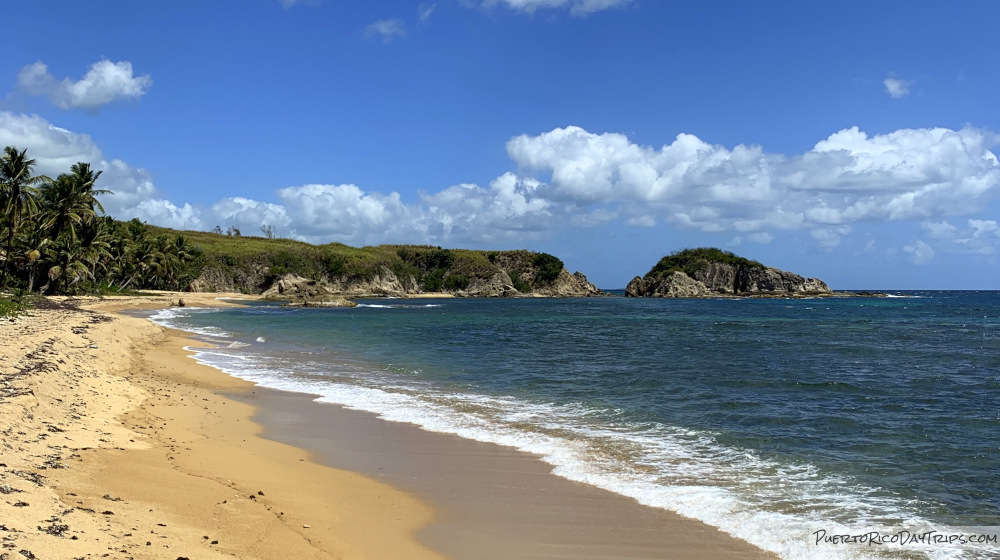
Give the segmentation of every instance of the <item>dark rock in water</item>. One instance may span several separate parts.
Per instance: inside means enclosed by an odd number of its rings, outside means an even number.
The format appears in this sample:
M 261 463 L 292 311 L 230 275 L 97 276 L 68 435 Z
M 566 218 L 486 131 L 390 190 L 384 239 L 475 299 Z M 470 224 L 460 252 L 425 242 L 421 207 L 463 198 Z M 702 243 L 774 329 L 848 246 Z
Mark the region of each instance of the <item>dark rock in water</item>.
M 689 249 L 666 256 L 643 277 L 635 277 L 626 288 L 626 297 L 656 297 L 679 298 L 719 297 L 788 297 L 831 296 L 834 292 L 821 280 L 802 276 L 758 263 L 718 249 Z

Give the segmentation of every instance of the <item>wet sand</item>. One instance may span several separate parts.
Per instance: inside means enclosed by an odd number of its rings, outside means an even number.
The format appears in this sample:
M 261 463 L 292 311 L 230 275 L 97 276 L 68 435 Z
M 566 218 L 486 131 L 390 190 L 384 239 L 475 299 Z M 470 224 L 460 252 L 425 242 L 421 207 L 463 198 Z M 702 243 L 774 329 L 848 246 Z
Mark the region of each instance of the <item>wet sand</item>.
M 259 437 L 260 426 L 252 421 L 253 407 L 220 395 L 254 391 L 252 385 L 196 363 L 182 347 L 193 343 L 184 333 L 163 329 L 144 319 L 78 309 L 70 307 L 37 310 L 0 327 L 0 558 L 76 559 L 83 558 L 231 559 L 332 558 L 380 560 L 390 558 L 440 559 L 444 557 L 416 541 L 414 533 L 434 517 L 431 508 L 410 494 L 365 476 L 316 464 L 305 451 Z M 109 304 L 130 309 L 161 306 L 170 303 L 162 298 L 137 298 Z M 213 297 L 199 304 L 217 304 Z
M 555 476 L 551 466 L 534 456 L 505 447 L 422 430 L 416 425 L 383 421 L 373 414 L 315 401 L 311 395 L 258 388 L 254 393 L 234 396 L 257 407 L 255 419 L 265 427 L 264 436 L 312 451 L 317 460 L 335 467 L 363 473 L 413 493 L 437 509 L 436 520 L 418 532 L 420 541 L 454 559 L 556 559 L 565 560 L 636 559 L 755 559 L 775 557 L 704 523 L 643 505 L 631 499 L 598 488 Z
M 195 362 L 183 347 L 199 344 L 185 334 L 158 327 L 147 320 L 109 312 L 164 307 L 185 298 L 187 305 L 227 305 L 217 294 L 166 294 L 150 297 L 57 301 L 0 327 L 0 558 L 178 558 L 513 559 L 766 558 L 771 556 L 702 523 L 638 504 L 627 498 L 550 474 L 551 467 L 532 456 L 502 447 L 424 431 L 413 425 L 385 422 L 370 414 L 312 401 L 312 396 L 262 389 Z

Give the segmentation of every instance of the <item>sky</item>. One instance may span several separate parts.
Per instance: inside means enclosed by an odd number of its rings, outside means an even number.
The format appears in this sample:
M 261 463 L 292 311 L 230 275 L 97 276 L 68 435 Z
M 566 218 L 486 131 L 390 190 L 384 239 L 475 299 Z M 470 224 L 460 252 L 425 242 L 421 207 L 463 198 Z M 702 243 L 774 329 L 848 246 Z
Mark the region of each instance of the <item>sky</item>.
M 1000 2 L 764 2 L 641 0 L 228 0 L 167 2 L 36 0 L 5 5 L 0 53 L 0 145 L 27 149 L 39 172 L 54 176 L 83 160 L 104 171 L 97 185 L 114 193 L 101 198 L 108 215 L 182 229 L 240 228 L 244 235 L 260 235 L 264 225 L 281 237 L 355 245 L 410 243 L 473 249 L 527 249 L 552 253 L 605 289 L 622 288 L 666 254 L 687 247 L 714 246 L 825 282 L 835 289 L 997 289 L 1000 276 L 1000 120 L 995 32 Z

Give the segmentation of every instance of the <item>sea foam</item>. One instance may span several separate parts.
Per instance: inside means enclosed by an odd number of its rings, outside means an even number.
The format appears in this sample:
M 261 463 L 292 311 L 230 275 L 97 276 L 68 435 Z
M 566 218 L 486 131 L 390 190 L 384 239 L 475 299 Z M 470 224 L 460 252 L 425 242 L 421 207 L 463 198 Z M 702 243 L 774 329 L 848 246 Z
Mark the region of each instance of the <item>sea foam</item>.
M 608 422 L 609 411 L 574 405 L 527 402 L 514 398 L 445 391 L 431 385 L 393 377 L 364 364 L 331 360 L 289 361 L 240 349 L 190 349 L 196 361 L 268 388 L 314 394 L 317 400 L 377 414 L 383 420 L 416 424 L 423 429 L 506 446 L 536 455 L 553 466 L 553 474 L 630 497 L 645 505 L 670 510 L 706 523 L 786 559 L 860 559 L 892 557 L 900 551 L 876 549 L 866 545 L 817 546 L 811 541 L 818 530 L 848 534 L 875 531 L 890 533 L 909 527 L 929 527 L 946 534 L 955 528 L 935 526 L 905 504 L 882 496 L 876 488 L 865 487 L 849 479 L 821 472 L 810 464 L 782 464 L 743 449 L 720 445 L 713 434 L 656 423 Z M 930 559 L 991 557 L 998 549 L 980 550 L 940 547 L 908 550 Z M 153 316 L 158 323 L 184 328 L 182 311 Z M 202 334 L 224 330 L 207 328 L 187 329 Z M 206 336 L 233 336 L 228 333 Z

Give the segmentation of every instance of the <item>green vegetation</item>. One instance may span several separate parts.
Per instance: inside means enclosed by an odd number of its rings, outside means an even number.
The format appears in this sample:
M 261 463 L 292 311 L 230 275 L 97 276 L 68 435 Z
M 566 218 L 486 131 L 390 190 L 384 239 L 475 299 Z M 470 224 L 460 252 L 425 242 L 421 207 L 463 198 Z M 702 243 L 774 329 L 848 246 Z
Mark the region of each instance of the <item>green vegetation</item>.
M 681 271 L 693 278 L 706 269 L 713 263 L 719 263 L 748 268 L 766 268 L 761 263 L 738 256 L 731 252 L 713 248 L 698 248 L 694 249 L 685 249 L 664 257 L 645 275 L 644 280 L 657 280 L 674 272 Z
M 88 163 L 73 164 L 68 172 L 53 179 L 33 174 L 34 160 L 27 157 L 26 151 L 7 146 L 0 157 L 0 254 L 0 290 L 15 289 L 30 293 L 103 293 L 142 288 L 177 289 L 187 285 L 197 272 L 198 250 L 192 247 L 182 235 L 152 235 L 144 224 L 136 220 L 122 224 L 105 216 L 97 196 L 108 192 L 94 187 L 102 172 L 92 170 Z
M 488 280 L 500 271 L 512 271 L 516 288 L 523 292 L 552 283 L 562 270 L 563 262 L 551 255 L 524 251 L 478 251 L 414 245 L 385 245 L 357 248 L 338 243 L 317 246 L 298 241 L 274 238 L 273 228 L 262 227 L 265 237 L 242 236 L 238 227 L 216 227 L 213 232 L 183 232 L 147 225 L 136 219 L 123 223 L 106 216 L 97 196 L 109 192 L 95 188 L 101 172 L 92 170 L 89 164 L 79 162 L 55 179 L 33 175 L 34 161 L 22 150 L 7 146 L 0 158 L 0 290 L 22 290 L 27 293 L 99 294 L 146 289 L 182 290 L 199 278 L 199 290 L 233 289 L 250 293 L 262 291 L 275 278 L 289 273 L 316 280 L 327 279 L 348 282 L 385 277 L 388 269 L 404 284 L 417 287 L 429 292 L 466 290 L 475 280 Z
M 0 297 L 0 318 L 13 318 L 26 311 L 27 305 L 19 294 L 12 297 Z
M 512 284 L 517 291 L 523 293 L 529 293 L 531 290 L 531 286 L 525 281 L 521 278 L 521 271 L 516 269 L 508 273 L 512 281 Z
M 535 277 L 535 286 L 549 284 L 557 278 L 564 267 L 563 262 L 555 256 L 545 253 L 538 253 L 533 258 L 533 263 L 536 268 Z
M 410 277 L 423 292 L 458 291 L 467 289 L 474 280 L 487 280 L 502 270 L 513 270 L 514 285 L 520 292 L 530 292 L 533 287 L 542 287 L 552 282 L 562 270 L 562 261 L 550 255 L 525 251 L 482 251 L 411 245 L 385 245 L 357 248 L 337 243 L 316 246 L 293 240 L 233 236 L 207 232 L 182 232 L 185 237 L 202 250 L 201 269 L 216 272 L 206 275 L 238 291 L 253 292 L 262 290 L 276 277 L 286 274 L 293 274 L 311 279 L 370 280 L 378 276 L 383 277 L 388 269 L 404 284 Z M 517 280 L 519 271 L 531 271 L 532 284 Z M 151 230 L 160 235 L 171 235 L 179 232 L 150 226 Z

